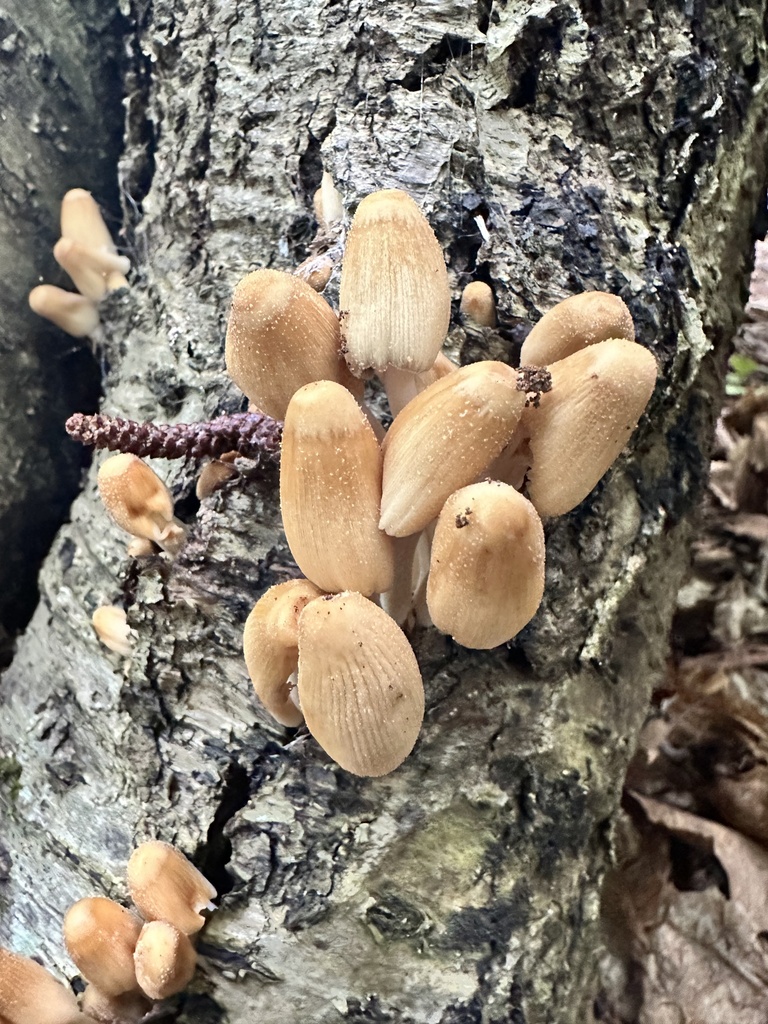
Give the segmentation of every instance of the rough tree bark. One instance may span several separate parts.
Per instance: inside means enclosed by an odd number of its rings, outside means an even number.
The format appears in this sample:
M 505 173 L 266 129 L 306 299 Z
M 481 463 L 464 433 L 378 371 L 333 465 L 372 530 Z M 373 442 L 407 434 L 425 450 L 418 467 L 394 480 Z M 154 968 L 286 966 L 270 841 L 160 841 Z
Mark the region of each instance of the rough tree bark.
M 128 46 L 126 144 L 119 171 L 136 268 L 131 289 L 105 303 L 104 409 L 133 417 L 193 419 L 240 407 L 241 398 L 222 373 L 223 325 L 233 284 L 251 267 L 295 265 L 312 234 L 311 195 L 327 166 L 351 206 L 375 187 L 403 186 L 422 204 L 442 241 L 455 290 L 473 276 L 490 280 L 499 300 L 503 331 L 490 351 L 455 328 L 451 339 L 464 360 L 491 356 L 514 362 L 528 324 L 563 296 L 592 287 L 621 293 L 633 310 L 640 340 L 659 357 L 661 383 L 628 455 L 579 510 L 547 526 L 547 596 L 537 618 L 509 648 L 484 655 L 461 650 L 430 630 L 414 638 L 427 685 L 428 714 L 417 750 L 393 776 L 375 782 L 354 779 L 332 765 L 310 738 L 286 736 L 255 706 L 239 651 L 242 623 L 257 594 L 291 570 L 271 477 L 243 482 L 196 506 L 189 498 L 196 467 L 176 465 L 167 470 L 192 529 L 178 561 L 130 562 L 96 499 L 93 469 L 44 566 L 38 609 L 0 685 L 3 843 L 8 852 L 1 887 L 0 941 L 75 974 L 62 951 L 58 925 L 69 902 L 94 891 L 124 896 L 123 867 L 135 841 L 149 836 L 175 840 L 228 892 L 203 939 L 203 967 L 176 1018 L 187 1021 L 368 1021 L 441 1024 L 581 1022 L 591 1019 L 599 929 L 598 900 L 624 768 L 654 684 L 662 676 L 673 597 L 685 556 L 686 523 L 701 485 L 713 409 L 710 346 L 729 338 L 742 306 L 752 227 L 765 179 L 766 49 L 764 4 L 739 2 L 647 4 L 614 0 L 405 3 L 398 0 L 244 3 L 227 0 L 122 0 Z M 130 664 L 104 653 L 88 626 L 93 607 L 123 597 L 139 639 Z

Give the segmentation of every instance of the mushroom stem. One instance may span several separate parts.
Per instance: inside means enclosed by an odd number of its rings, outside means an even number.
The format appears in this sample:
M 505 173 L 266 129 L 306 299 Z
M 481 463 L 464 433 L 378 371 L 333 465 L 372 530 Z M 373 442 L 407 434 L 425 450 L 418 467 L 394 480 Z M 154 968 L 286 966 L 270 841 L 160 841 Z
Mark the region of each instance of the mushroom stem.
M 422 533 L 415 533 L 405 537 L 393 539 L 395 570 L 393 587 L 379 596 L 380 607 L 400 626 L 405 623 L 413 607 L 413 575 L 415 555 Z
M 151 1001 L 140 991 L 136 991 L 114 996 L 107 995 L 92 984 L 89 983 L 82 997 L 81 1006 L 83 1012 L 88 1017 L 78 1017 L 77 1024 L 82 1024 L 83 1021 L 90 1021 L 94 1024 L 138 1024 L 152 1007 Z

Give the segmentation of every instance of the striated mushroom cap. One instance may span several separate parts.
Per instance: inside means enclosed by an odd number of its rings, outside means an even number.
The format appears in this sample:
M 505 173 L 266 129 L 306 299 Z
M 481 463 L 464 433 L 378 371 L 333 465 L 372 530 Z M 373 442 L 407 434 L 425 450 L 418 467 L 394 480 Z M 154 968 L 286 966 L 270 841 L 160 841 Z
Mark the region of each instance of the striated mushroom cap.
M 302 572 L 319 588 L 329 593 L 354 589 L 366 595 L 391 589 L 394 573 L 394 557 L 390 539 L 378 529 L 381 488 L 382 460 L 380 449 L 368 420 L 351 394 L 339 384 L 322 380 L 300 389 L 289 403 L 283 434 L 280 483 L 281 510 L 286 537 L 293 555 Z
M 34 313 L 47 319 L 64 331 L 74 337 L 85 337 L 94 333 L 99 324 L 98 311 L 94 302 L 82 295 L 62 289 L 52 285 L 39 285 L 30 292 L 28 299 L 30 307 Z
M 512 437 L 525 405 L 525 394 L 518 389 L 518 373 L 500 362 L 487 361 L 466 366 L 437 381 L 412 400 L 395 419 L 384 442 L 384 469 L 380 527 L 392 536 L 399 537 L 420 531 L 437 515 L 451 492 L 474 481 L 501 451 Z
M 353 373 L 360 376 L 369 370 L 382 371 L 389 365 L 415 372 L 427 370 L 432 366 L 446 336 L 450 317 L 450 290 L 442 249 L 426 219 L 415 202 L 404 192 L 392 189 L 375 192 L 361 201 L 354 216 L 347 240 L 341 275 L 339 302 L 343 320 L 343 335 L 346 359 Z
M 257 408 L 275 419 L 284 420 L 290 398 L 305 384 L 319 380 L 336 381 L 353 391 L 358 397 L 362 396 L 362 385 L 350 373 L 342 357 L 338 319 L 329 305 L 307 282 L 296 276 L 279 271 L 263 269 L 249 274 L 239 282 L 234 291 L 226 335 L 225 357 L 228 374 Z
M 82 975 L 105 995 L 115 996 L 138 989 L 133 960 L 133 954 L 143 923 L 132 913 L 112 900 L 102 897 L 89 897 L 76 902 L 66 914 L 63 925 L 64 940 L 70 955 Z
M 83 1021 L 76 999 L 70 990 L 60 983 L 44 968 L 33 960 L 0 948 L 0 1020 L 5 1024 L 76 1024 Z
M 521 349 L 520 366 L 548 366 L 588 346 L 611 339 L 622 338 L 632 342 L 635 336 L 633 321 L 626 305 L 618 296 L 599 291 L 591 291 L 572 296 L 557 304 L 538 321 L 526 338 Z
M 449 497 L 440 513 L 434 534 L 427 587 L 427 605 L 435 627 L 452 636 L 462 646 L 474 649 L 491 649 L 509 640 L 529 622 L 540 604 L 544 589 L 545 548 L 542 523 L 532 504 L 511 486 L 495 481 L 484 481 L 461 489 Z
M 345 593 L 310 603 L 304 610 L 299 621 L 299 696 L 307 727 L 322 748 L 345 770 L 360 776 L 381 776 L 393 771 L 411 751 L 417 739 L 424 713 L 424 693 L 419 667 L 405 634 L 381 608 L 357 593 Z
M 200 930 L 205 922 L 200 912 L 205 909 L 212 909 L 210 901 L 216 897 L 216 890 L 180 851 L 171 845 L 161 841 L 150 841 L 140 845 L 132 854 L 127 867 L 127 878 L 132 900 L 146 921 L 161 920 L 168 921 L 190 936 Z
M 256 693 L 265 707 L 280 724 L 296 728 L 303 720 L 303 714 L 291 698 L 290 678 L 298 669 L 298 618 L 309 602 L 324 594 L 308 580 L 297 579 L 273 586 L 258 601 L 249 615 L 244 629 L 243 646 L 246 665 Z
M 161 1000 L 180 992 L 188 985 L 194 974 L 196 966 L 196 952 L 188 937 L 167 921 L 152 921 L 143 927 L 137 944 L 134 957 L 136 976 L 143 992 L 152 999 Z
M 540 407 L 525 410 L 525 423 L 528 429 L 531 458 L 527 489 L 531 500 L 541 516 L 561 515 L 576 507 L 591 491 L 623 449 L 650 399 L 656 382 L 657 366 L 653 355 L 639 345 L 621 338 L 595 344 L 551 365 L 552 390 L 541 396 Z
M 174 518 L 172 496 L 164 483 L 150 467 L 135 455 L 123 453 L 106 458 L 98 471 L 98 485 L 101 498 L 107 512 L 118 526 L 133 536 L 150 540 L 172 554 L 177 552 L 184 538 L 184 527 Z

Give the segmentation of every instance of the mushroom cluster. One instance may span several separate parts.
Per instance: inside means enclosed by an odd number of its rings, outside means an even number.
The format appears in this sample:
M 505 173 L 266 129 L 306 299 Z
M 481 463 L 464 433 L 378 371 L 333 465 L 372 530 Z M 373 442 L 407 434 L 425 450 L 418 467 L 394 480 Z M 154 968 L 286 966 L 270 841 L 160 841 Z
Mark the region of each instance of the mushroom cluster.
M 404 191 L 386 190 L 369 195 L 359 205 L 346 238 L 338 313 L 300 277 L 270 269 L 251 272 L 235 288 L 226 337 L 226 369 L 256 408 L 284 422 L 280 488 L 281 511 L 288 545 L 304 578 L 281 584 L 265 592 L 247 619 L 244 640 L 246 664 L 257 693 L 267 710 L 285 726 L 305 725 L 320 744 L 345 770 L 372 777 L 394 770 L 414 747 L 424 713 L 424 693 L 418 666 L 402 626 L 431 623 L 466 647 L 488 650 L 513 638 L 535 615 L 544 590 L 544 536 L 541 518 L 569 512 L 586 497 L 626 444 L 654 389 L 657 369 L 652 354 L 635 342 L 632 320 L 622 299 L 599 291 L 575 296 L 557 305 L 539 321 L 522 348 L 522 370 L 492 360 L 459 368 L 440 352 L 449 327 L 451 294 L 441 246 L 415 202 Z M 496 317 L 492 293 L 483 282 L 473 282 L 464 293 L 461 310 L 476 326 L 493 329 Z M 362 400 L 363 380 L 376 373 L 383 384 L 395 420 L 387 432 Z
M 98 303 L 107 292 L 127 286 L 126 275 L 131 267 L 128 258 L 118 253 L 96 202 L 88 191 L 78 188 L 66 192 L 61 204 L 61 237 L 54 247 L 53 254 L 57 262 L 73 281 L 77 291 L 73 293 L 49 284 L 36 286 L 29 294 L 29 303 L 32 310 L 73 336 L 84 337 L 94 333 L 99 324 Z
M 27 958 L 0 948 L 0 1022 L 13 1024 L 135 1024 L 151 1009 L 154 1002 L 183 991 L 193 976 L 196 965 L 196 955 L 192 939 L 206 921 L 200 912 L 212 910 L 216 891 L 179 850 L 165 842 L 153 841 L 138 846 L 129 860 L 127 872 L 130 894 L 141 918 L 115 901 L 104 897 L 88 897 L 78 901 L 68 910 L 63 923 L 64 940 L 70 955 L 87 984 L 80 1001 L 42 966 Z

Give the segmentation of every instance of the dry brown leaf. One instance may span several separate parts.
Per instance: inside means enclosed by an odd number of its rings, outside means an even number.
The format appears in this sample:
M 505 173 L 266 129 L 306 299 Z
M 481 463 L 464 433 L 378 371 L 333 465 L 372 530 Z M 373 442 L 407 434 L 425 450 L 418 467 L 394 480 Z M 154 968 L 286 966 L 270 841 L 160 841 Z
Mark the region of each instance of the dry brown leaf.
M 756 843 L 730 828 L 636 793 L 631 793 L 632 798 L 638 802 L 651 823 L 662 827 L 689 844 L 714 853 L 727 875 L 731 903 L 740 905 L 744 912 L 744 920 L 748 925 L 755 940 L 761 932 L 768 932 L 768 852 Z M 768 1007 L 768 989 L 766 989 L 766 1007 Z
M 754 919 L 742 904 L 726 898 L 717 889 L 711 888 L 703 892 L 678 893 L 669 908 L 665 921 L 650 935 L 650 949 L 642 964 L 644 971 L 644 998 L 638 1024 L 764 1024 L 768 1018 L 768 957 L 763 943 L 754 933 Z

